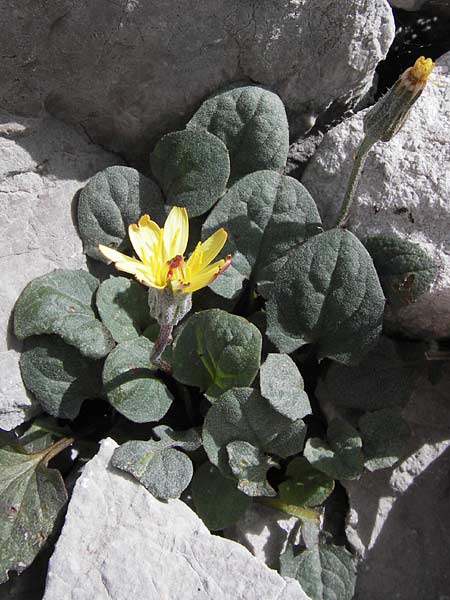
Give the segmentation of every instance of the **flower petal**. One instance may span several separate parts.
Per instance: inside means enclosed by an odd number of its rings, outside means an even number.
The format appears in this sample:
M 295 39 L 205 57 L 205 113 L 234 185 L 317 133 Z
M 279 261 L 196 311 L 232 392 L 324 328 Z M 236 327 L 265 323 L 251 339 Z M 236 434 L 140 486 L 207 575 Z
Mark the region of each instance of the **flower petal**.
M 154 253 L 159 238 L 161 234 L 161 229 L 155 222 L 150 219 L 149 215 L 145 214 L 139 220 L 138 224 L 133 224 L 129 226 L 128 231 L 130 240 L 136 253 L 142 261 L 148 263 L 149 256 Z
M 170 212 L 166 220 L 163 230 L 163 234 L 164 248 L 166 253 L 165 260 L 169 260 L 178 255 L 184 255 L 188 243 L 189 227 L 188 215 L 186 209 L 181 207 L 173 207 Z
M 185 293 L 191 293 L 206 286 L 210 283 L 221 273 L 228 267 L 231 261 L 231 256 L 227 256 L 227 258 L 219 260 L 194 274 L 187 285 L 181 290 Z
M 107 258 L 115 264 L 115 268 L 121 271 L 134 275 L 139 282 L 152 287 L 160 287 L 155 285 L 152 271 L 148 267 L 138 260 L 134 258 L 132 258 L 113 249 L 99 244 L 99 251 Z
M 205 242 L 198 243 L 194 251 L 187 261 L 187 264 L 194 273 L 208 265 L 217 255 L 223 247 L 227 239 L 228 233 L 222 228 L 213 233 Z

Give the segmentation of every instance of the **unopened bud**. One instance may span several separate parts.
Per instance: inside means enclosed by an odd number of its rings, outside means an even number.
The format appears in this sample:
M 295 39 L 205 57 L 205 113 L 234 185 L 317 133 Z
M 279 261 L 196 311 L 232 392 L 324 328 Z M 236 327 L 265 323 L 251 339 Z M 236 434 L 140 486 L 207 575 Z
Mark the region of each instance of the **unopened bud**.
M 399 131 L 407 119 L 410 109 L 420 96 L 431 72 L 434 67 L 434 62 L 429 58 L 422 57 L 418 58 L 413 66 L 405 70 L 394 85 L 366 114 L 363 121 L 365 134 L 374 142 L 379 141 L 387 142 Z

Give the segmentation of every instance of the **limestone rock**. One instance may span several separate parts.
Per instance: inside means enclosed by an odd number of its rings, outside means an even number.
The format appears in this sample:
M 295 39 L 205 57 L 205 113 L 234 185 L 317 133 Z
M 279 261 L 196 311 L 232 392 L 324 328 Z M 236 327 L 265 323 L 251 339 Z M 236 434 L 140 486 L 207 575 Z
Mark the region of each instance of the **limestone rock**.
M 0 117 L 0 270 L 3 276 L 0 292 L 0 369 L 2 376 L 0 387 L 0 428 L 10 430 L 31 416 L 35 410 L 32 399 L 28 396 L 22 384 L 18 364 L 20 344 L 12 335 L 11 312 L 19 294 L 31 279 L 57 268 L 80 268 L 86 265 L 81 242 L 76 231 L 71 214 L 75 194 L 93 174 L 109 165 L 119 162 L 117 158 L 99 148 L 72 128 L 58 122 L 52 118 L 24 118 L 2 113 Z
M 416 600 L 446 598 L 450 587 L 450 574 L 448 568 L 448 541 L 450 536 L 449 489 L 450 455 L 450 404 L 449 399 L 450 367 L 446 367 L 441 381 L 433 387 L 425 376 L 421 378 L 404 412 L 412 430 L 412 435 L 406 458 L 396 467 L 371 473 L 366 472 L 359 481 L 345 482 L 350 501 L 350 511 L 346 532 L 350 543 L 363 558 L 358 570 L 355 600 L 377 600 L 381 598 L 394 598 L 398 600 Z
M 377 234 L 395 235 L 419 244 L 434 260 L 437 266 L 437 274 L 430 291 L 422 295 L 417 302 L 385 314 L 391 327 L 408 335 L 428 338 L 450 336 L 450 237 L 449 233 L 450 213 L 450 181 L 448 174 L 450 167 L 450 52 L 439 59 L 431 78 L 438 86 L 430 82 L 414 106 L 404 128 L 389 142 L 376 144 L 367 159 L 347 227 L 360 238 Z M 362 137 L 362 113 L 358 113 L 327 133 L 304 174 L 302 181 L 317 203 L 326 227 L 330 227 L 334 224 L 341 205 L 352 164 L 352 156 Z
M 299 523 L 299 519 L 260 504 L 254 502 L 237 523 L 225 531 L 226 537 L 235 540 L 244 546 L 259 560 L 266 563 L 269 567 L 276 568 L 280 554 L 285 551 L 288 541 L 296 544 L 300 543 L 300 531 L 296 534 L 295 530 Z
M 412 11 L 420 10 L 427 0 L 389 0 L 391 6 L 405 10 Z
M 0 53 L 2 57 L 0 84 L 0 106 L 29 115 L 38 114 L 44 106 L 52 115 L 83 126 L 100 143 L 120 152 L 135 163 L 147 166 L 148 152 L 163 133 L 183 127 L 200 102 L 222 85 L 240 81 L 251 81 L 268 86 L 281 96 L 300 130 L 308 128 L 317 115 L 336 100 L 349 102 L 363 94 L 371 83 L 376 65 L 385 57 L 394 35 L 393 15 L 387 0 L 285 0 L 264 2 L 167 0 L 79 1 L 55 0 L 44 8 L 33 0 L 18 3 L 8 0 L 0 8 Z
M 261 600 L 308 600 L 296 581 L 286 580 L 253 557 L 247 550 L 235 542 L 210 534 L 204 524 L 190 508 L 180 500 L 158 501 L 130 476 L 109 466 L 109 461 L 116 444 L 112 439 L 103 442 L 99 453 L 86 466 L 75 486 L 63 529 L 49 564 L 44 600 L 127 600 L 131 598 L 146 600 Z

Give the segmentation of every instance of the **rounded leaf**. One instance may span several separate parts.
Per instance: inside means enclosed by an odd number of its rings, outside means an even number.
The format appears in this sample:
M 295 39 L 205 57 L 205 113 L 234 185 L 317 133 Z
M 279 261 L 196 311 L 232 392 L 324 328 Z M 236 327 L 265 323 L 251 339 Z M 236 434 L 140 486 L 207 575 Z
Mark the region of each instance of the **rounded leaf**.
M 111 333 L 117 343 L 138 338 L 152 322 L 149 311 L 147 288 L 129 279 L 122 277 L 111 277 L 100 284 L 96 297 L 96 303 L 102 321 Z
M 142 214 L 150 214 L 152 219 L 162 223 L 164 219 L 164 203 L 161 192 L 156 184 L 133 168 L 122 166 L 113 166 L 105 169 L 92 177 L 80 193 L 77 211 L 78 229 L 83 242 L 84 252 L 95 259 L 107 262 L 98 249 L 99 243 L 122 251 L 130 248 L 127 231 L 129 225 L 136 222 Z
M 186 207 L 190 217 L 194 217 L 202 214 L 209 210 L 218 199 L 224 194 L 230 171 L 230 163 L 227 149 L 219 138 L 202 129 L 189 129 L 171 133 L 163 137 L 156 146 L 150 158 L 152 172 L 163 190 L 167 203 L 171 205 Z
M 215 466 L 207 462 L 199 467 L 195 472 L 192 482 L 192 492 L 194 504 L 198 515 L 209 529 L 213 531 L 224 529 L 235 523 L 251 504 L 251 498 L 237 489 L 235 481 L 225 478 Z
M 80 354 L 76 348 L 66 344 L 59 338 L 55 336 L 38 336 L 26 340 L 20 360 L 21 375 L 26 388 L 32 392 L 43 409 L 49 414 L 57 418 L 74 419 L 78 415 L 82 404 L 85 399 L 93 398 L 99 395 L 101 391 L 101 379 L 100 364 L 89 360 Z
M 211 287 L 216 293 L 225 297 L 233 297 L 240 291 L 243 281 L 251 276 L 258 284 L 260 291 L 267 297 L 276 276 L 283 266 L 290 252 L 309 238 L 322 230 L 320 217 L 316 206 L 308 191 L 296 179 L 266 170 L 256 172 L 246 176 L 234 185 L 214 208 L 203 226 L 202 237 L 206 238 L 219 228 L 224 227 L 228 233 L 228 237 L 224 252 L 232 255 L 232 263 L 222 276 L 212 283 Z
M 366 249 L 352 233 L 337 228 L 314 236 L 292 252 L 275 281 L 272 294 L 267 304 L 268 336 L 280 350 L 289 353 L 307 343 L 317 344 L 319 358 L 329 357 L 345 364 L 358 363 L 377 341 L 381 331 L 385 299 L 372 260 Z
M 265 169 L 276 170 L 283 169 L 286 163 L 289 146 L 289 134 L 288 123 L 284 106 L 281 100 L 276 94 L 258 86 L 244 86 L 216 93 L 204 102 L 189 122 L 188 127 L 202 127 L 220 138 L 229 150 L 231 165 L 231 174 L 230 179 L 235 180 L 251 172 Z
M 178 498 L 192 480 L 193 468 L 191 460 L 182 452 L 174 448 L 168 447 L 163 443 L 151 441 L 147 442 L 131 440 L 115 450 L 112 457 L 112 465 L 131 474 L 154 496 L 161 499 Z
M 262 340 L 259 330 L 245 319 L 218 309 L 211 309 L 194 314 L 185 323 L 177 336 L 173 346 L 173 376 L 182 383 L 198 387 L 214 398 L 234 386 L 246 386 L 251 384 L 259 370 Z
M 150 360 L 153 344 L 144 336 L 133 340 L 120 343 L 106 359 L 103 371 L 103 384 L 109 401 L 119 412 L 132 421 L 139 423 L 158 421 L 166 414 L 172 402 L 173 397 L 163 382 L 157 378 L 155 369 L 151 365 Z
M 14 314 L 14 327 L 15 335 L 20 339 L 42 334 L 57 334 L 67 343 L 76 347 L 82 354 L 91 358 L 103 358 L 114 346 L 114 341 L 110 333 L 98 319 L 92 307 L 95 293 L 98 286 L 98 280 L 89 273 L 79 270 L 56 270 L 31 281 L 25 288 L 16 303 Z

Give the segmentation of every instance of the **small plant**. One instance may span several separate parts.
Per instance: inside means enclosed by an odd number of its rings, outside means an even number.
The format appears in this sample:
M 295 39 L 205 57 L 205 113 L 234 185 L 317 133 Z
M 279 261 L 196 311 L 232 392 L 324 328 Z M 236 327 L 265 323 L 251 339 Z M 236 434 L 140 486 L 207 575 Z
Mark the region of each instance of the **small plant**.
M 297 516 L 302 524 L 315 530 L 316 544 L 302 550 L 289 548 L 281 559 L 281 573 L 296 577 L 314 598 L 318 586 L 334 586 L 320 565 L 339 563 L 343 600 L 352 598 L 356 564 L 350 553 L 318 531 L 325 504 L 337 481 L 358 478 L 365 469 L 373 470 L 394 464 L 400 457 L 408 432 L 399 410 L 399 395 L 406 397 L 424 350 L 419 344 L 397 344 L 381 335 L 386 295 L 392 303 L 402 295 L 405 278 L 410 282 L 407 296 L 413 300 L 430 286 L 435 267 L 411 243 L 371 239 L 366 246 L 342 226 L 347 218 L 365 153 L 374 142 L 387 136 L 378 128 L 381 121 L 393 135 L 420 91 L 402 97 L 402 109 L 392 112 L 390 105 L 411 79 L 403 78 L 365 118 L 367 142 L 362 144 L 338 226 L 325 232 L 313 198 L 298 181 L 282 174 L 288 154 L 288 126 L 283 104 L 276 94 L 257 86 L 241 86 L 216 93 L 202 104 L 184 129 L 164 136 L 149 157 L 154 181 L 126 166 L 111 167 L 95 175 L 80 193 L 77 222 L 86 254 L 133 276 L 136 280 L 113 273 L 101 282 L 88 272 L 58 270 L 31 281 L 19 297 L 14 314 L 14 332 L 25 343 L 20 363 L 23 381 L 47 415 L 3 442 L 0 451 L 1 532 L 0 581 L 6 581 L 9 571 L 27 568 L 45 542 L 67 497 L 60 473 L 47 467 L 48 461 L 70 444 L 79 445 L 87 458 L 96 452 L 92 442 L 109 434 L 122 444 L 111 459 L 114 466 L 129 473 L 159 499 L 178 498 L 190 486 L 196 511 L 213 531 L 232 525 L 255 500 Z M 311 382 L 310 372 L 321 370 L 317 390 L 329 419 L 325 434 L 321 413 L 311 408 L 317 377 L 305 392 L 302 371 Z M 375 368 L 385 377 L 386 401 L 382 406 L 368 384 Z M 427 61 L 416 64 L 408 77 L 430 70 Z M 103 403 L 105 416 L 98 422 L 92 407 Z M 386 268 L 386 252 L 397 263 L 393 272 Z

